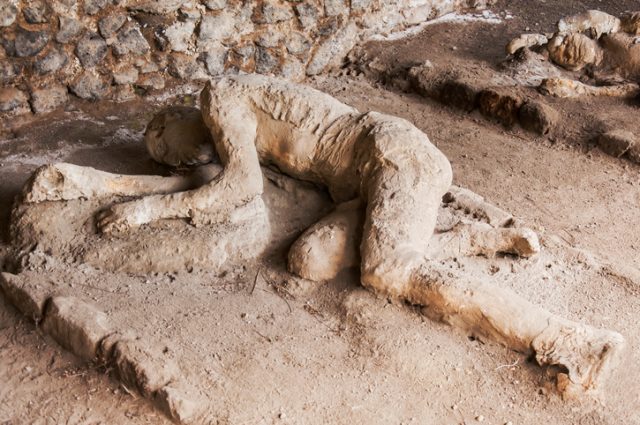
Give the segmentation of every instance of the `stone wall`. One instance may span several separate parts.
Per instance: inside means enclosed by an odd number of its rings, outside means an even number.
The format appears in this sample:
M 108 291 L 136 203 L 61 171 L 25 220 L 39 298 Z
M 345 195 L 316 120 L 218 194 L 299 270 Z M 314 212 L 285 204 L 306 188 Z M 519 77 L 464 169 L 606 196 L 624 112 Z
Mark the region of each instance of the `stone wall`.
M 486 2 L 475 0 L 195 0 L 0 0 L 0 114 L 40 113 L 50 111 L 66 103 L 71 96 L 92 100 L 107 98 L 122 101 L 162 89 L 172 80 L 201 80 L 224 73 L 251 72 L 277 75 L 296 80 L 319 73 L 340 63 L 355 44 L 375 34 L 383 34 L 400 30 L 464 7 L 482 7 Z

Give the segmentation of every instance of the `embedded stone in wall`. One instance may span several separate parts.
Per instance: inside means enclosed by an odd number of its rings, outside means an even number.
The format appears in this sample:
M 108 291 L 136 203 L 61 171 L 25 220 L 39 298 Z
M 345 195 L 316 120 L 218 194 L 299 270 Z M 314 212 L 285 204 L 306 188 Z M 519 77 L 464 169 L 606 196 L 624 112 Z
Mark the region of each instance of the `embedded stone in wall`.
M 89 15 L 93 15 L 97 13 L 104 8 L 108 4 L 108 0 L 84 0 L 84 9 L 85 13 Z
M 341 26 L 341 21 L 335 17 L 331 17 L 330 19 L 322 20 L 316 31 L 318 36 L 322 38 L 330 36 L 334 34 L 338 31 Z
M 141 73 L 145 73 L 158 72 L 162 66 L 164 69 L 167 65 L 166 59 L 157 58 L 161 60 L 161 63 L 157 63 L 148 59 L 144 57 L 137 57 L 134 62 L 135 65 Z
M 42 0 L 27 0 L 23 12 L 25 19 L 28 23 L 35 24 L 44 23 L 48 22 L 48 9 L 46 3 Z
M 189 0 L 145 0 L 124 0 L 124 5 L 128 7 L 130 10 L 147 12 L 154 14 L 166 14 L 177 11 L 183 4 L 188 3 Z
M 163 77 L 159 74 L 155 73 L 145 74 L 137 81 L 136 86 L 141 88 L 145 90 L 155 89 L 156 90 L 162 90 L 165 86 L 165 81 Z
M 118 33 L 118 38 L 117 43 L 114 43 L 113 48 L 114 53 L 119 56 L 122 56 L 130 54 L 137 55 L 141 55 L 147 53 L 150 49 L 149 44 L 140 31 L 139 27 L 136 23 L 130 22 L 123 26 Z
M 215 16 L 208 15 L 202 18 L 200 25 L 197 44 L 200 51 L 207 50 L 207 47 L 211 45 L 212 42 L 219 42 L 232 36 L 235 32 L 234 15 L 225 12 Z
M 36 89 L 31 92 L 31 105 L 35 113 L 42 113 L 51 111 L 68 102 L 68 91 L 66 87 L 61 85 L 54 85 L 50 87 L 40 89 Z
M 12 111 L 19 112 L 23 112 L 29 107 L 27 102 L 28 98 L 26 94 L 22 91 L 12 87 L 8 87 L 6 88 L 0 88 L 0 112 L 7 112 Z
M 279 59 L 273 50 L 268 49 L 264 47 L 259 46 L 256 48 L 255 65 L 255 72 L 262 74 L 271 74 L 275 72 L 279 64 Z
M 40 74 L 47 74 L 55 72 L 63 67 L 67 64 L 68 60 L 66 53 L 62 50 L 56 49 L 52 49 L 43 57 L 39 59 L 35 62 L 35 67 L 36 71 Z
M 138 80 L 139 74 L 138 70 L 132 66 L 127 66 L 113 72 L 113 79 L 115 83 L 119 85 L 132 84 Z
M 104 39 L 96 33 L 87 33 L 78 43 L 75 53 L 84 67 L 87 68 L 93 67 L 100 63 L 105 57 L 107 55 L 108 47 Z
M 345 3 L 345 0 L 327 0 L 324 2 L 325 6 L 325 12 L 326 16 L 335 16 L 340 15 L 347 14 L 349 10 L 348 9 Z
M 303 63 L 298 59 L 294 57 L 287 57 L 284 62 L 281 69 L 281 74 L 283 78 L 289 79 L 293 81 L 301 81 L 305 76 L 305 68 Z
M 120 85 L 115 87 L 115 89 L 113 93 L 113 97 L 114 101 L 119 102 L 125 102 L 136 98 L 136 93 L 131 85 Z
M 225 0 L 204 0 L 204 3 L 207 9 L 217 11 L 215 10 L 220 10 L 224 9 L 227 5 L 227 1 Z
M 59 16 L 59 30 L 56 36 L 56 41 L 64 44 L 68 43 L 74 39 L 75 37 L 79 35 L 83 28 L 82 24 L 76 19 L 69 17 L 63 16 Z
M 202 59 L 205 65 L 207 72 L 211 75 L 220 75 L 224 73 L 225 68 L 225 64 L 227 57 L 227 51 L 224 47 L 220 47 L 209 50 L 202 55 Z
M 208 78 L 206 73 L 199 62 L 198 63 L 194 57 L 179 53 L 175 53 L 170 58 L 168 71 L 170 75 L 176 78 L 186 80 L 203 80 Z
M 117 13 L 115 14 L 110 14 L 104 17 L 98 22 L 98 26 L 100 34 L 106 39 L 115 36 L 118 30 L 123 26 L 127 19 L 127 15 L 123 13 Z
M 48 2 L 49 6 L 52 8 L 55 13 L 61 16 L 63 15 L 68 16 L 73 16 L 77 15 L 78 11 L 78 0 L 54 0 Z
M 246 44 L 238 45 L 233 48 L 230 53 L 229 58 L 229 62 L 232 66 L 236 68 L 245 71 L 252 71 L 255 66 L 255 45 L 251 43 Z
M 304 30 L 308 31 L 315 27 L 317 24 L 318 17 L 320 12 L 317 7 L 312 4 L 304 2 L 296 5 L 295 10 L 300 23 Z
M 101 77 L 90 71 L 85 71 L 73 82 L 70 88 L 75 95 L 83 99 L 92 100 L 98 100 L 103 98 L 108 94 L 109 88 L 105 81 Z
M 357 11 L 361 11 L 369 7 L 370 7 L 372 0 L 351 0 L 350 2 L 352 10 Z
M 306 53 L 310 50 L 311 46 L 311 42 L 302 33 L 296 32 L 291 32 L 287 38 L 285 44 L 287 51 L 291 54 L 297 55 L 301 55 Z
M 276 1 L 264 1 L 262 8 L 262 17 L 258 19 L 258 23 L 264 23 L 271 24 L 291 19 L 294 17 L 293 13 L 288 5 L 283 4 Z
M 277 47 L 280 43 L 282 39 L 283 35 L 281 33 L 274 30 L 268 30 L 259 35 L 256 41 L 256 45 L 266 48 L 272 48 Z
M 30 31 L 24 28 L 20 27 L 16 33 L 15 42 L 15 55 L 19 57 L 29 57 L 34 56 L 44 49 L 48 42 L 50 37 L 48 32 L 44 31 Z
M 434 12 L 431 4 L 427 4 L 420 6 L 416 7 L 403 11 L 402 15 L 407 25 L 416 25 L 426 21 L 430 18 Z
M 8 61 L 2 60 L 0 63 L 0 83 L 7 83 L 13 81 L 19 74 L 18 64 L 14 64 Z
M 203 16 L 199 8 L 193 3 L 188 3 L 184 6 L 179 9 L 180 18 L 186 21 L 192 21 L 196 22 Z
M 189 49 L 191 40 L 195 29 L 195 24 L 192 20 L 185 22 L 176 22 L 164 31 L 164 35 L 168 42 L 169 48 L 174 51 L 181 52 L 185 52 Z
M 15 22 L 18 13 L 17 2 L 16 0 L 3 0 L 0 4 L 0 27 L 7 27 L 11 25 Z

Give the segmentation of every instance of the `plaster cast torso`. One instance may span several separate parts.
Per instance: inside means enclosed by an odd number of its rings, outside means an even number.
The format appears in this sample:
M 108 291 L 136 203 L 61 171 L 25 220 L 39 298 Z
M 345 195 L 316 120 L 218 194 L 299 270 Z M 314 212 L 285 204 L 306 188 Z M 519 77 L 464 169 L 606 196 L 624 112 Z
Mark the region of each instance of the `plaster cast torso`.
M 243 105 L 250 113 L 245 119 L 256 121 L 255 147 L 261 164 L 274 167 L 282 172 L 295 178 L 325 185 L 337 201 L 344 201 L 356 197 L 361 183 L 357 169 L 353 165 L 357 143 L 370 125 L 365 115 L 320 91 L 304 86 L 297 86 L 295 91 L 291 91 L 291 86 L 280 81 L 255 75 L 238 77 L 228 77 L 211 82 L 211 113 L 219 117 L 225 115 L 229 109 Z

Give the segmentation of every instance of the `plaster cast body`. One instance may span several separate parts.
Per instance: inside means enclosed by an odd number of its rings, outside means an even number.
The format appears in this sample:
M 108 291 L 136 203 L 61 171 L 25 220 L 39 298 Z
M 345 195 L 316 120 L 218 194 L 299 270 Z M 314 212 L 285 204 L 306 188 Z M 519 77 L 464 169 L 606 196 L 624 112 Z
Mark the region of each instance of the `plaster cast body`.
M 545 93 L 560 97 L 599 96 L 611 96 L 628 97 L 638 95 L 637 81 L 640 77 L 640 45 L 637 38 L 640 27 L 640 13 L 627 13 L 618 18 L 595 9 L 579 14 L 563 18 L 558 22 L 557 31 L 553 34 L 546 35 L 538 34 L 524 34 L 511 41 L 506 48 L 508 54 L 513 54 L 521 48 L 530 48 L 540 50 L 546 53 L 552 62 L 570 71 L 586 71 L 603 84 L 591 87 L 577 81 L 565 78 L 554 78 L 554 82 L 544 83 L 542 88 Z M 620 84 L 620 80 L 634 80 Z
M 170 136 L 173 125 L 183 125 L 182 115 L 171 110 L 152 122 L 145 138 L 151 152 L 178 149 L 202 154 L 198 146 L 213 142 L 224 169 L 204 185 L 191 190 L 192 181 L 181 177 L 121 176 L 66 164 L 49 165 L 38 170 L 24 189 L 24 201 L 63 200 L 109 193 L 143 196 L 137 200 L 115 205 L 97 215 L 98 225 L 102 232 L 125 232 L 129 228 L 160 219 L 187 218 L 200 225 L 212 211 L 224 215 L 262 196 L 263 186 L 260 164 L 272 166 L 291 176 L 326 186 L 339 208 L 306 231 L 291 248 L 288 266 L 293 273 L 316 280 L 334 277 L 341 268 L 360 264 L 362 285 L 378 293 L 424 307 L 429 316 L 492 339 L 521 352 L 534 354 L 541 365 L 557 364 L 567 369 L 569 393 L 593 389 L 614 363 L 624 340 L 619 334 L 564 319 L 531 304 L 511 291 L 494 286 L 481 277 L 469 276 L 441 261 L 456 255 L 491 255 L 501 251 L 529 257 L 540 250 L 536 234 L 527 229 L 471 225 L 456 226 L 447 234 L 457 240 L 455 252 L 448 252 L 440 234 L 434 234 L 440 202 L 452 183 L 450 163 L 422 132 L 406 120 L 374 112 L 362 113 L 317 90 L 271 78 L 249 75 L 210 81 L 201 94 L 202 117 L 211 134 L 195 130 L 190 141 Z M 481 210 L 491 220 L 495 212 L 461 193 L 456 201 L 470 204 L 465 208 Z M 177 154 L 168 157 L 186 159 Z

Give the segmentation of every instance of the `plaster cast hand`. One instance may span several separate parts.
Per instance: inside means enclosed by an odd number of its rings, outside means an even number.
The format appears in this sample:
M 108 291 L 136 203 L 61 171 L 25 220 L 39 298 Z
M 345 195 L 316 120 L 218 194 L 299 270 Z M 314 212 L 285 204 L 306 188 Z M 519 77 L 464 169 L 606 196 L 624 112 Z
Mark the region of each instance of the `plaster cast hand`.
M 104 234 L 109 234 L 123 232 L 141 225 L 150 222 L 151 218 L 148 213 L 148 207 L 144 204 L 142 200 L 137 200 L 113 205 L 107 209 L 101 211 L 96 214 L 96 219 L 98 230 Z

